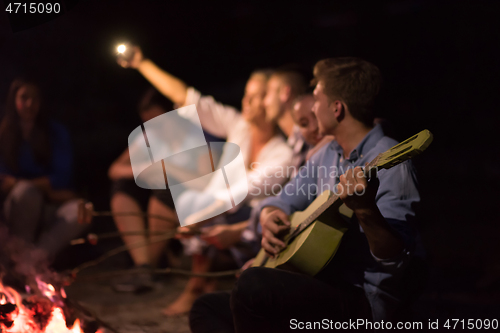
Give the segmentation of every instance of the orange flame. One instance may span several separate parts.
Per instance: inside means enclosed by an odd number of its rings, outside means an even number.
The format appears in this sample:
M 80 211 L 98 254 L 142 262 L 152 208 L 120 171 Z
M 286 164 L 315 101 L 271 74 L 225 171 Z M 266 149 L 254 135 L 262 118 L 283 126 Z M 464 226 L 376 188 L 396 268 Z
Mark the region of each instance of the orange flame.
M 8 302 L 16 305 L 17 309 L 12 316 L 13 322 L 12 326 L 7 328 L 0 322 L 0 332 L 11 333 L 84 333 L 81 327 L 78 318 L 70 329 L 66 327 L 66 321 L 61 307 L 53 306 L 50 318 L 46 327 L 41 331 L 32 317 L 31 319 L 30 311 L 23 305 L 21 295 L 11 288 L 5 287 L 0 283 L 0 292 L 3 296 L 0 300 L 0 304 L 5 304 Z M 52 285 L 47 284 L 48 291 L 41 291 L 49 298 L 54 295 L 55 289 Z
M 59 308 L 54 308 L 52 312 L 52 317 L 45 329 L 44 332 L 49 333 L 81 333 L 83 332 L 80 327 L 79 320 L 77 319 L 74 324 L 72 328 L 68 329 L 66 325 L 65 319 L 61 309 Z

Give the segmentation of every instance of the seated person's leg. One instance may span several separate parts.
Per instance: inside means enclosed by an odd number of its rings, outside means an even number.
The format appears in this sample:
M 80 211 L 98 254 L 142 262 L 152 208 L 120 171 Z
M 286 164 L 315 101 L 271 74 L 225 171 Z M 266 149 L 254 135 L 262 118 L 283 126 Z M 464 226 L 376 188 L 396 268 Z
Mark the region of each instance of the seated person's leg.
M 193 277 L 189 279 L 184 290 L 178 298 L 163 311 L 164 315 L 171 316 L 181 315 L 188 312 L 196 298 L 203 293 L 206 286 L 206 278 Z M 178 219 L 175 211 L 175 207 L 172 196 L 169 190 L 166 190 L 157 190 L 153 191 L 153 195 L 149 203 L 148 212 L 151 214 L 164 216 L 174 221 Z M 150 217 L 149 222 L 151 231 L 165 231 L 172 230 L 179 226 L 179 222 L 173 223 L 160 219 Z M 203 272 L 208 271 L 208 267 L 210 263 L 206 257 L 200 254 L 193 255 L 192 266 L 194 272 Z M 150 256 L 158 261 L 168 242 L 164 241 L 151 244 L 150 249 Z M 155 241 L 155 236 L 151 236 L 151 240 Z
M 245 270 L 238 280 L 232 292 L 230 304 L 237 333 L 252 332 L 277 332 L 294 331 L 292 318 L 302 322 L 311 321 L 321 322 L 325 318 L 334 322 L 360 318 L 367 319 L 371 318 L 370 306 L 363 289 L 350 285 L 338 283 L 330 285 L 308 276 L 276 269 L 256 267 Z
M 179 297 L 162 312 L 168 316 L 180 315 L 189 312 L 195 300 L 202 294 L 215 290 L 215 280 L 202 277 L 191 277 L 188 281 L 184 290 Z M 192 256 L 192 271 L 198 273 L 204 273 L 209 272 L 212 265 L 213 257 L 212 252 L 207 248 L 207 244 L 197 236 L 182 240 L 185 246 L 186 254 Z M 194 191 L 188 191 L 182 195 L 184 196 L 180 203 L 184 202 L 182 209 L 193 212 L 197 212 L 205 208 L 214 202 L 214 198 L 210 194 Z M 213 224 L 212 220 L 209 224 Z
M 215 280 L 202 277 L 190 277 L 182 293 L 176 300 L 163 310 L 163 313 L 168 316 L 175 316 L 185 314 L 189 312 L 193 304 L 198 297 L 208 292 L 211 292 L 215 290 Z M 203 254 L 194 254 L 192 257 L 192 272 L 197 273 L 204 273 L 209 272 L 212 262 L 211 258 Z
M 260 249 L 260 238 L 256 238 L 248 239 L 248 235 L 244 235 L 245 231 L 246 233 L 254 227 L 250 224 L 253 222 L 255 211 L 249 206 L 244 204 L 236 213 L 229 216 L 228 218 L 228 222 L 233 225 L 239 234 L 238 241 L 228 249 L 239 268 L 242 267 L 247 261 L 255 257 Z
M 158 215 L 169 219 L 170 221 L 153 217 L 148 217 L 149 230 L 153 232 L 164 232 L 174 230 L 179 226 L 172 197 L 169 189 L 164 190 L 154 190 L 148 204 L 148 213 L 154 215 Z M 151 265 L 156 266 L 159 264 L 160 258 L 168 243 L 168 240 L 160 241 L 156 240 L 161 239 L 162 235 L 153 235 L 148 238 L 153 242 L 149 247 L 149 256 Z
M 37 229 L 41 220 L 42 211 L 44 200 L 42 191 L 40 190 L 29 181 L 19 181 L 14 186 L 5 200 L 4 205 L 4 213 L 6 222 L 9 228 L 9 233 L 25 240 L 28 242 L 33 243 L 36 235 Z
M 64 203 L 57 208 L 54 215 L 50 216 L 51 221 L 46 222 L 51 226 L 42 232 L 37 243 L 38 247 L 46 251 L 49 257 L 54 259 L 59 252 L 68 246 L 71 240 L 77 237 L 87 229 L 89 225 L 79 224 L 77 219 L 78 211 L 78 200 L 74 199 Z
M 125 212 L 142 213 L 141 204 L 144 200 L 144 196 L 147 201 L 149 191 L 139 188 L 132 179 L 119 179 L 113 183 L 111 202 L 111 208 L 112 212 Z M 140 216 L 134 216 L 115 216 L 114 218 L 117 228 L 120 232 L 137 231 L 145 231 L 145 219 Z M 149 258 L 147 245 L 130 249 L 129 251 L 135 266 L 150 265 L 151 263 Z M 128 247 L 138 243 L 145 243 L 148 238 L 144 235 L 135 235 L 133 236 L 125 236 L 121 238 Z
M 195 302 L 189 314 L 189 322 L 190 328 L 193 333 L 209 333 L 213 332 L 224 333 L 230 333 L 234 332 L 234 327 L 230 305 L 230 292 L 224 291 L 220 291 L 200 296 Z

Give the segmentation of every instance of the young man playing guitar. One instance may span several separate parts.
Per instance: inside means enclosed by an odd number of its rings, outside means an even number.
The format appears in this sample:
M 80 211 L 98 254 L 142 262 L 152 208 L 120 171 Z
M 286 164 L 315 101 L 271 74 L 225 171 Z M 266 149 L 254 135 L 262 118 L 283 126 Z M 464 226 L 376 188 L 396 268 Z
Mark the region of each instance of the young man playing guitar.
M 262 228 L 262 247 L 271 256 L 277 255 L 285 246 L 282 237 L 290 229 L 289 214 L 305 209 L 324 189 L 337 192 L 345 205 L 353 211 L 353 217 L 333 259 L 321 272 L 314 277 L 273 268 L 253 267 L 242 272 L 231 294 L 222 292 L 205 295 L 196 302 L 189 319 L 193 332 L 283 332 L 306 327 L 313 331 L 334 328 L 336 323 L 359 319 L 377 322 L 397 319 L 408 297 L 408 263 L 413 256 L 417 234 L 415 225 L 413 204 L 420 200 L 412 163 L 408 161 L 387 170 L 382 170 L 368 182 L 361 167 L 398 143 L 384 135 L 380 126 L 373 126 L 372 106 L 380 87 L 381 77 L 378 68 L 369 62 L 356 58 L 333 58 L 319 61 L 314 68 L 316 87 L 314 92 L 315 102 L 313 111 L 318 119 L 320 134 L 335 136 L 336 140 L 326 145 L 313 156 L 297 176 L 289 182 L 278 196 L 266 199 L 260 217 Z

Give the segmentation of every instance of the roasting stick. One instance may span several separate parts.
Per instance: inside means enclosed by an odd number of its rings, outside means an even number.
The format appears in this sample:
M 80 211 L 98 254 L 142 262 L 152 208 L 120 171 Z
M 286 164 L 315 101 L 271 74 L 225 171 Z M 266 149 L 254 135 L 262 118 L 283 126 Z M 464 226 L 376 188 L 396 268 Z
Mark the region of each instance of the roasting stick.
M 98 317 L 95 312 L 91 310 L 84 306 L 81 302 L 68 299 L 65 299 L 66 304 L 79 311 L 85 316 L 92 318 L 100 327 L 98 328 L 105 328 L 105 329 L 114 333 L 119 333 L 119 331 L 118 331 L 109 324 Z
M 113 232 L 98 234 L 90 233 L 85 237 L 74 239 L 70 241 L 70 245 L 77 245 L 82 244 L 89 243 L 95 246 L 99 240 L 112 238 L 116 238 L 126 236 L 142 235 L 159 236 L 171 233 L 173 231 L 150 231 L 146 230 L 144 231 L 135 231 L 117 232 Z
M 155 243 L 164 241 L 169 239 L 174 238 L 177 233 L 175 230 L 168 232 L 164 232 L 164 234 L 153 241 L 142 241 L 134 243 L 130 245 L 126 245 L 120 246 L 104 254 L 98 258 L 94 260 L 89 261 L 78 266 L 72 270 L 72 275 L 75 277 L 80 271 L 89 267 L 94 266 L 115 255 L 128 250 L 145 246 Z
M 185 270 L 168 268 L 164 269 L 148 270 L 140 269 L 124 270 L 107 273 L 90 275 L 90 277 L 98 278 L 103 277 L 107 277 L 115 275 L 120 275 L 126 273 L 137 274 L 145 272 L 149 272 L 159 274 L 178 274 L 188 276 L 211 277 L 233 276 L 239 272 L 239 270 L 235 270 L 219 272 L 201 273 L 195 273 Z M 170 232 L 165 232 L 163 236 L 153 241 L 139 242 L 129 245 L 124 245 L 114 249 L 106 253 L 97 259 L 89 261 L 78 266 L 71 271 L 72 278 L 75 279 L 80 272 L 85 269 L 96 265 L 117 254 L 135 248 L 149 245 L 158 242 L 173 238 L 177 233 L 175 230 Z
M 178 234 L 192 235 L 201 234 L 201 231 L 195 230 L 188 232 L 178 232 L 175 230 L 159 232 L 147 231 L 114 232 L 99 234 L 90 234 L 85 238 L 76 239 L 71 241 L 71 245 L 82 244 L 88 242 L 95 245 L 99 239 L 103 239 L 117 237 L 133 235 L 153 235 L 157 236 L 154 241 L 149 240 L 121 246 L 107 252 L 97 259 L 89 261 L 78 266 L 71 271 L 72 278 L 75 279 L 80 272 L 85 269 L 94 266 L 115 255 L 135 248 L 141 247 L 174 238 Z M 78 205 L 78 219 L 79 223 L 90 224 L 94 216 L 140 216 L 158 218 L 170 222 L 178 223 L 178 221 L 161 216 L 152 214 L 131 212 L 123 212 L 95 211 L 92 203 L 81 200 Z M 195 273 L 185 270 L 168 268 L 164 269 L 148 270 L 148 272 L 159 274 L 177 274 L 189 276 L 212 277 L 233 276 L 239 272 L 239 270 L 234 270 L 221 272 Z M 142 269 L 132 269 L 113 272 L 96 275 L 90 275 L 90 277 L 108 277 L 111 275 L 118 275 L 126 273 L 136 274 L 146 272 Z
M 116 276 L 127 274 L 134 274 L 149 273 L 166 275 L 170 274 L 174 274 L 192 277 L 197 277 L 218 278 L 223 277 L 234 276 L 239 273 L 240 273 L 241 269 L 223 271 L 217 272 L 197 273 L 186 270 L 171 268 L 166 268 L 164 269 L 156 269 L 148 270 L 140 269 L 118 270 L 110 272 L 91 274 L 80 277 L 78 277 L 78 280 L 81 281 L 104 279 L 110 278 Z
M 92 223 L 93 217 L 114 216 L 137 216 L 154 218 L 169 222 L 175 225 L 178 221 L 161 215 L 138 212 L 122 212 L 100 211 L 95 211 L 92 202 L 87 202 L 82 199 L 78 203 L 78 211 L 77 215 L 78 223 L 83 224 L 88 224 Z M 158 235 L 160 236 L 170 234 L 171 231 L 150 231 L 147 230 L 143 231 L 110 232 L 97 235 L 92 233 L 88 234 L 87 237 L 75 239 L 70 242 L 71 245 L 83 244 L 88 242 L 94 245 L 101 239 L 111 238 L 136 235 Z
M 167 218 L 167 217 L 160 215 L 141 212 L 123 212 L 101 211 L 95 211 L 94 207 L 92 202 L 87 202 L 83 200 L 79 200 L 78 205 L 78 222 L 81 224 L 91 224 L 93 217 L 112 216 L 137 216 L 154 218 L 173 223 L 179 223 L 176 219 Z

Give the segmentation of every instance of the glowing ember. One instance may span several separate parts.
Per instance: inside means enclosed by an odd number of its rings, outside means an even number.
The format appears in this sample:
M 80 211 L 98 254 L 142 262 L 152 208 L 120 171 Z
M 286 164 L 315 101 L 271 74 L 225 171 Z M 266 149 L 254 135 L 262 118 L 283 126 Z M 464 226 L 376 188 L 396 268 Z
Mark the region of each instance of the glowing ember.
M 36 280 L 38 288 L 43 294 L 45 296 L 52 301 L 55 302 L 55 297 L 57 294 L 56 290 L 55 289 L 51 284 L 47 284 L 37 277 L 36 276 Z
M 66 321 L 62 309 L 54 303 L 48 303 L 50 312 L 50 305 L 52 308 L 47 323 L 42 329 L 40 326 L 40 320 L 35 317 L 35 312 L 31 309 L 26 307 L 22 302 L 21 295 L 11 288 L 5 287 L 0 283 L 0 305 L 6 306 L 8 303 L 17 305 L 14 310 L 7 314 L 11 320 L 7 321 L 0 321 L 0 332 L 11 333 L 84 333 L 81 327 L 78 318 L 74 323 L 73 327 L 69 328 L 66 327 Z M 53 286 L 37 279 L 38 285 L 44 287 L 40 289 L 45 296 L 50 299 L 56 296 L 57 292 Z
M 63 298 L 67 298 L 64 288 L 61 287 L 60 292 L 60 293 Z

